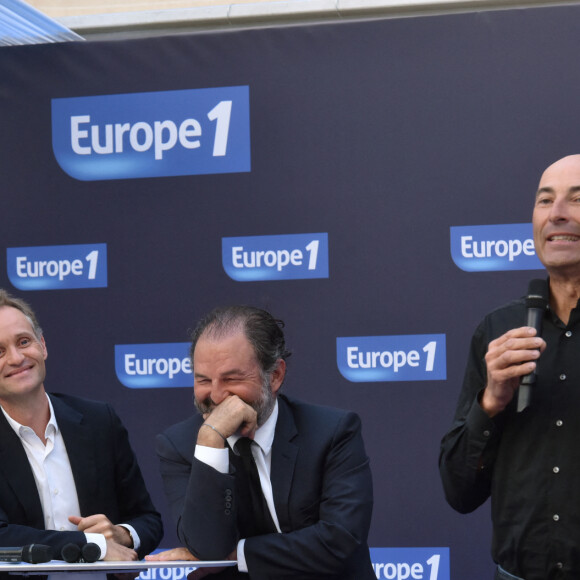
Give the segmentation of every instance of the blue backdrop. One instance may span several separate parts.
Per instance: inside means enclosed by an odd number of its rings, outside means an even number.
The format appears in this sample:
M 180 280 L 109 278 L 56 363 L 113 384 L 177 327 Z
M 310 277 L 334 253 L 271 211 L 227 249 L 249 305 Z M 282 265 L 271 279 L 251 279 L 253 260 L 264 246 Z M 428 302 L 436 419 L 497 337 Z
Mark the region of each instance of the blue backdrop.
M 444 500 L 437 468 L 439 440 L 451 423 L 472 331 L 485 312 L 525 292 L 529 279 L 541 275 L 529 244 L 529 226 L 534 194 L 542 169 L 563 155 L 578 152 L 579 35 L 580 7 L 570 6 L 232 31 L 115 42 L 92 42 L 1 48 L 0 55 L 0 174 L 2 179 L 0 285 L 32 302 L 43 326 L 49 354 L 46 389 L 112 401 L 126 424 L 156 505 L 165 515 L 165 548 L 176 544 L 153 452 L 154 435 L 192 412 L 191 370 L 187 360 L 188 331 L 202 314 L 220 303 L 249 303 L 267 308 L 285 321 L 291 356 L 285 391 L 310 401 L 352 409 L 361 415 L 374 476 L 375 506 L 369 544 L 377 548 L 412 548 L 399 557 L 424 564 L 424 579 L 485 580 L 491 578 L 489 505 L 468 516 L 454 513 Z M 405 567 L 384 559 L 376 572 L 382 578 L 403 578 Z M 450 573 L 425 562 L 435 553 L 450 557 Z

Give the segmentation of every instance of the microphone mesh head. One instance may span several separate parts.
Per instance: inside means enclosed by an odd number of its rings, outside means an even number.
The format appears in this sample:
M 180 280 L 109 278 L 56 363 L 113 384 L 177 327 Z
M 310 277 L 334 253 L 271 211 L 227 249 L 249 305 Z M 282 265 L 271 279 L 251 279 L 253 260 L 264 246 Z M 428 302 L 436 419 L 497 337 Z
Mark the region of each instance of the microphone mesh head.
M 549 291 L 547 281 L 543 279 L 535 279 L 530 281 L 528 288 L 528 293 L 526 299 L 526 308 L 534 308 L 545 309 L 548 304 Z
M 85 562 L 90 563 L 97 561 L 101 555 L 101 550 L 99 546 L 95 543 L 89 542 L 82 547 L 82 557 Z
M 52 551 L 50 547 L 46 545 L 38 544 L 32 544 L 23 548 L 22 559 L 29 563 L 35 564 L 49 562 L 52 558 Z
M 69 543 L 64 546 L 61 553 L 62 559 L 68 563 L 75 563 L 79 561 L 81 553 L 81 550 L 79 546 L 75 544 Z

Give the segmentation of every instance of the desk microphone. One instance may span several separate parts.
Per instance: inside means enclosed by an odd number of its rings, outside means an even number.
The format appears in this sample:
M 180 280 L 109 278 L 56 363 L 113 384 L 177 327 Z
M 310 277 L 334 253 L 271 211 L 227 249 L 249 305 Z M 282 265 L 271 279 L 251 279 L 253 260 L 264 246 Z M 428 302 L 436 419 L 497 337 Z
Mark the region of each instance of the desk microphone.
M 82 546 L 81 551 L 81 562 L 92 563 L 100 559 L 101 555 L 101 550 L 98 544 L 90 542 Z
M 62 559 L 68 563 L 77 563 L 81 556 L 81 549 L 78 545 L 71 543 L 65 545 L 62 549 L 61 554 Z
M 527 311 L 527 326 L 535 328 L 537 332 L 536 336 L 540 337 L 542 332 L 542 323 L 544 314 L 548 304 L 548 298 L 549 294 L 547 281 L 543 279 L 535 279 L 529 282 L 528 293 L 525 300 Z M 521 378 L 518 393 L 517 408 L 517 412 L 521 412 L 530 404 L 531 394 L 531 389 L 538 375 L 533 371 Z
M 0 562 L 23 562 L 35 564 L 47 562 L 52 559 L 52 552 L 50 546 L 39 544 L 32 544 L 22 547 L 0 547 Z
M 95 543 L 89 542 L 81 547 L 72 543 L 66 544 L 63 548 L 61 553 L 62 559 L 68 563 L 92 563 L 100 559 L 101 553 L 100 547 Z

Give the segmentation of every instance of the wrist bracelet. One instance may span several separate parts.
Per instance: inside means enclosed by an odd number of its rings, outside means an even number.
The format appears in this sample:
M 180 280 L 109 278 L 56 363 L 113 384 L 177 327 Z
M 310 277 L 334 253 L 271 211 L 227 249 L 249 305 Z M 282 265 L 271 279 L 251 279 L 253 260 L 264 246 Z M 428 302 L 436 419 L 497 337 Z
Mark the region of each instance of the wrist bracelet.
M 203 426 L 210 428 L 214 431 L 227 443 L 227 438 L 218 430 L 213 426 L 212 425 L 207 423 L 203 423 L 201 427 L 205 427 Z

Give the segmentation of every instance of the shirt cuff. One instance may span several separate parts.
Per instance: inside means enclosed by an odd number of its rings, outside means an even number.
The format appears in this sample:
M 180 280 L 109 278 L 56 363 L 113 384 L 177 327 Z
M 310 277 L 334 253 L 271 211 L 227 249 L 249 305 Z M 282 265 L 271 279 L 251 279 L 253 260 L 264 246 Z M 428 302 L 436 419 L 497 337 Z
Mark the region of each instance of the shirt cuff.
M 229 470 L 229 452 L 227 448 L 216 448 L 199 445 L 196 445 L 194 454 L 195 458 L 215 469 L 220 473 L 227 474 Z
M 99 533 L 86 533 L 85 531 L 85 536 L 87 540 L 87 543 L 96 543 L 99 547 L 101 552 L 99 560 L 103 560 L 105 558 L 107 551 L 107 546 L 106 539 L 104 535 Z
M 127 524 L 119 524 L 119 526 L 124 527 L 129 533 L 131 537 L 133 544 L 132 548 L 136 551 L 140 548 L 140 539 L 137 532 L 136 531 L 131 525 Z
M 239 572 L 247 573 L 248 571 L 247 565 L 245 557 L 244 550 L 245 539 L 243 539 L 238 542 L 237 549 L 237 564 Z
M 480 441 L 489 441 L 498 430 L 498 425 L 496 419 L 490 418 L 481 406 L 480 400 L 483 390 L 481 392 L 473 403 L 466 417 L 466 426 L 471 436 Z

